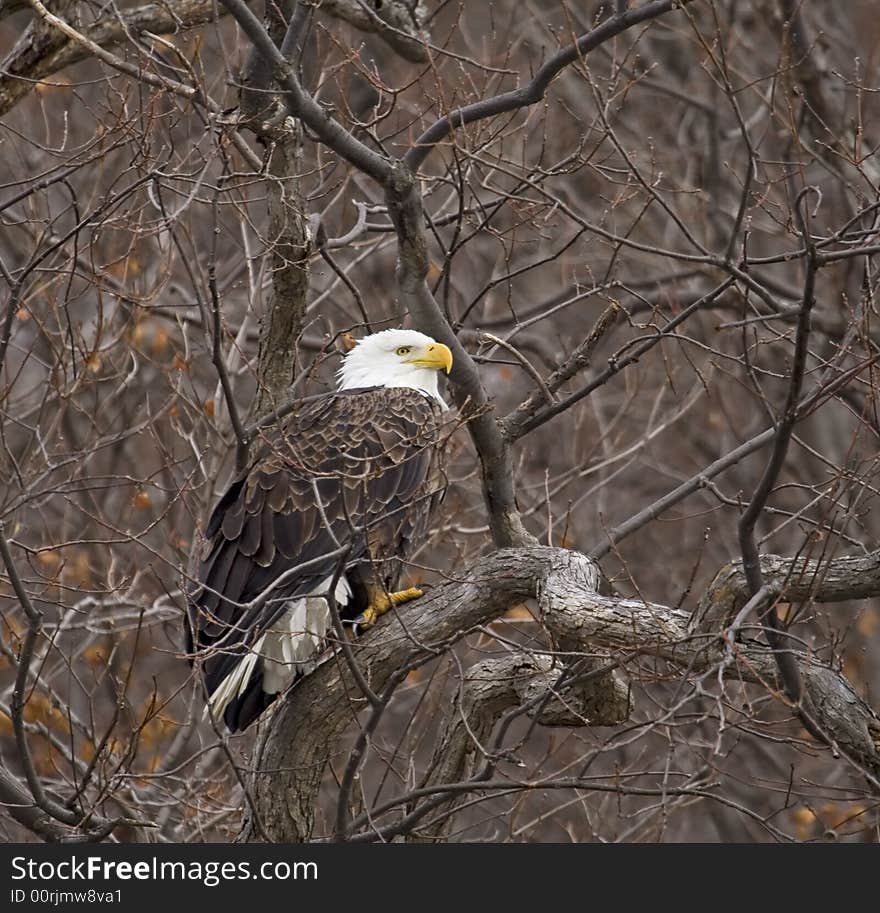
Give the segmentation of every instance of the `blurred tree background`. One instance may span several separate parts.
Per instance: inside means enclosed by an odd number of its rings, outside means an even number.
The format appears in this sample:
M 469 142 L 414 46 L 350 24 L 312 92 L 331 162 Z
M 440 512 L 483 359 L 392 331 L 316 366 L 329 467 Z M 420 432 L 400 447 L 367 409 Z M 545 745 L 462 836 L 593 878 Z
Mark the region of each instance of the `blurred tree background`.
M 253 5 L 309 95 L 351 138 L 389 162 L 414 150 L 426 223 L 429 286 L 447 324 L 470 356 L 507 445 L 521 523 L 538 544 L 593 554 L 617 596 L 707 616 L 689 635 L 728 645 L 717 661 L 677 663 L 642 636 L 577 652 L 614 678 L 617 721 L 570 706 L 556 720 L 527 713 L 528 681 L 508 717 L 471 700 L 464 686 L 477 663 L 540 657 L 550 671 L 573 655 L 549 635 L 534 599 L 508 604 L 399 683 L 368 739 L 349 804 L 355 831 L 370 839 L 372 808 L 393 823 L 439 778 L 442 742 L 463 719 L 471 765 L 491 761 L 493 788 L 471 789 L 394 838 L 499 841 L 871 841 L 880 837 L 880 731 L 871 710 L 880 680 L 877 357 L 880 24 L 872 1 L 705 0 L 676 4 L 326 1 Z M 230 738 L 204 718 L 202 687 L 183 654 L 184 582 L 201 523 L 233 472 L 241 433 L 289 398 L 330 390 L 347 334 L 420 323 L 395 290 L 399 229 L 380 183 L 283 103 L 268 66 L 224 6 L 198 0 L 105 4 L 90 0 L 0 1 L 0 282 L 0 518 L 5 553 L 0 572 L 0 735 L 3 839 L 58 839 L 69 832 L 116 840 L 234 840 L 249 809 L 255 733 Z M 736 634 L 762 641 L 756 616 L 716 618 L 716 573 L 743 555 L 740 521 L 764 474 L 796 372 L 798 338 L 807 348 L 794 432 L 755 526 L 758 550 L 813 563 L 799 596 L 777 587 L 773 611 L 809 660 L 847 679 L 868 723 L 862 753 L 811 732 L 779 685 L 738 660 Z M 530 540 L 500 541 L 485 507 L 479 445 L 463 429 L 454 437 L 449 493 L 409 577 L 440 590 L 498 545 L 530 547 Z M 528 85 L 540 68 L 582 37 L 647 7 L 658 7 L 576 54 L 537 98 L 456 128 L 422 151 L 415 140 L 449 111 Z M 330 755 L 314 810 L 314 839 L 332 834 L 340 784 L 359 731 L 355 718 Z M 830 599 L 816 594 L 843 556 L 862 561 Z

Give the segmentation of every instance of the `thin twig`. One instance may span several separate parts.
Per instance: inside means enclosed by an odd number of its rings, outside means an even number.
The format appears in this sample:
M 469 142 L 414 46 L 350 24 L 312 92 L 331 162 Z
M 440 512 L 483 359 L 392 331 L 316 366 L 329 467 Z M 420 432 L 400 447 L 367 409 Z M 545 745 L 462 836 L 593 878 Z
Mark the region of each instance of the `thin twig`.
M 478 339 L 480 343 L 490 343 L 502 348 L 513 356 L 533 379 L 545 400 L 549 405 L 559 400 L 549 388 L 540 373 L 524 354 L 510 343 L 490 333 L 483 331 L 478 331 Z
M 217 201 L 216 194 L 213 201 L 215 225 L 212 235 L 212 244 L 208 267 L 208 284 L 212 302 L 212 360 L 222 388 L 232 428 L 236 438 L 236 471 L 240 472 L 247 464 L 250 440 L 243 425 L 234 394 L 223 350 L 223 332 L 220 301 L 216 278 L 216 242 L 219 231 L 217 224 Z
M 28 625 L 18 657 L 18 663 L 11 701 L 11 716 L 18 754 L 34 804 L 45 813 L 60 822 L 74 828 L 86 827 L 88 823 L 80 811 L 65 806 L 48 796 L 36 770 L 25 726 L 24 711 L 30 667 L 37 641 L 42 633 L 43 615 L 34 605 L 21 579 L 9 547 L 4 524 L 0 520 L 0 554 L 14 592 L 26 616 Z M 105 819 L 94 816 L 90 822 L 94 832 L 107 836 L 113 828 L 107 829 L 109 822 Z
M 422 134 L 404 157 L 404 164 L 413 171 L 417 171 L 435 146 L 455 129 L 486 118 L 528 107 L 542 100 L 550 84 L 560 71 L 579 60 L 600 45 L 635 25 L 661 16 L 694 0 L 657 0 L 632 10 L 620 11 L 591 31 L 577 39 L 575 43 L 554 55 L 542 65 L 529 83 L 519 88 L 459 108 L 438 120 Z
M 798 418 L 798 404 L 806 368 L 810 327 L 810 313 L 815 302 L 814 291 L 817 267 L 816 252 L 810 237 L 807 217 L 800 211 L 805 195 L 816 190 L 808 185 L 799 192 L 794 203 L 794 213 L 807 253 L 803 298 L 796 330 L 795 346 L 788 391 L 781 418 L 775 430 L 772 450 L 767 465 L 751 499 L 738 524 L 738 539 L 743 558 L 743 567 L 753 596 L 759 592 L 764 584 L 759 552 L 755 536 L 755 526 L 774 487 L 784 463 L 793 431 Z M 774 649 L 782 683 L 789 698 L 800 708 L 803 695 L 803 688 L 797 663 L 792 653 L 784 645 L 784 631 L 775 606 L 771 604 L 760 616 L 768 641 Z

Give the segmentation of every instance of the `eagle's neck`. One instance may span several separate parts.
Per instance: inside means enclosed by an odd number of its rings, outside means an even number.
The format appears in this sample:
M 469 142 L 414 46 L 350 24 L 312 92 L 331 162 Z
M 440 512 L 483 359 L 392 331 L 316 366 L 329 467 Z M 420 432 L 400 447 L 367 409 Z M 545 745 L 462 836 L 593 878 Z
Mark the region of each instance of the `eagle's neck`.
M 346 359 L 340 371 L 338 388 L 342 390 L 369 387 L 404 388 L 417 390 L 434 399 L 444 411 L 449 408 L 438 390 L 438 374 L 436 370 L 419 368 L 409 365 L 401 365 L 397 371 L 384 369 L 381 375 L 368 365 L 349 364 L 350 359 Z

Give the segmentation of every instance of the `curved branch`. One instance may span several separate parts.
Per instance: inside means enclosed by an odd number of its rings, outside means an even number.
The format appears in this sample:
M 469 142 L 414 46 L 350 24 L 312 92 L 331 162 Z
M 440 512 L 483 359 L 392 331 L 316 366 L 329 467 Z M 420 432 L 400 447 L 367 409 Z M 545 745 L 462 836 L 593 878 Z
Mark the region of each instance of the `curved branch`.
M 425 63 L 429 58 L 425 47 L 426 37 L 422 30 L 422 23 L 418 20 L 419 4 L 400 0 L 386 0 L 382 3 L 375 3 L 371 6 L 360 0 L 321 0 L 320 5 L 316 4 L 320 10 L 353 25 L 363 32 L 375 33 L 403 58 L 413 63 Z
M 290 112 L 301 120 L 331 149 L 351 164 L 383 185 L 391 179 L 393 167 L 389 159 L 373 151 L 350 133 L 308 94 L 300 83 L 295 70 L 288 62 L 260 21 L 242 0 L 221 0 L 222 5 L 231 13 L 256 49 L 271 66 L 275 77 L 282 89 Z M 298 21 L 295 15 L 291 21 L 291 27 L 298 27 Z
M 376 153 L 365 145 L 328 114 L 302 87 L 296 74 L 261 23 L 242 0 L 220 0 L 234 16 L 257 50 L 271 64 L 275 76 L 283 90 L 289 111 L 304 122 L 323 143 L 382 186 L 385 191 L 389 214 L 398 238 L 397 278 L 401 303 L 411 315 L 415 325 L 452 349 L 454 366 L 451 377 L 459 404 L 468 408 L 468 426 L 481 460 L 484 493 L 495 544 L 502 547 L 529 544 L 535 541 L 524 528 L 516 506 L 513 478 L 513 465 L 507 445 L 473 361 L 455 334 L 427 285 L 428 260 L 422 199 L 412 171 L 402 162 Z M 293 14 L 290 29 L 298 28 L 298 17 Z
M 545 547 L 500 550 L 478 561 L 465 576 L 436 588 L 423 598 L 396 610 L 395 615 L 357 642 L 357 660 L 372 689 L 381 689 L 402 669 L 413 669 L 442 653 L 476 626 L 489 622 L 514 603 L 536 597 L 544 625 L 560 649 L 576 652 L 625 649 L 653 655 L 695 673 L 718 667 L 727 677 L 765 684 L 774 679 L 775 665 L 772 651 L 758 643 L 736 644 L 731 660 L 724 654 L 722 639 L 692 633 L 687 612 L 641 601 L 600 596 L 596 591 L 597 567 L 580 553 Z M 341 736 L 367 701 L 357 696 L 357 687 L 345 663 L 328 660 L 285 695 L 264 725 L 254 754 L 254 799 L 265 815 L 263 824 L 274 841 L 300 842 L 311 838 L 316 796 L 327 760 L 334 756 Z M 795 653 L 820 726 L 875 783 L 880 773 L 880 720 L 843 677 L 804 653 Z M 258 835 L 246 824 L 241 839 L 258 839 Z M 860 582 L 854 578 L 850 582 L 854 591 Z
M 801 557 L 795 559 L 774 555 L 761 555 L 760 560 L 761 571 L 764 582 L 776 599 L 788 601 L 811 601 L 823 603 L 857 600 L 880 596 L 880 549 L 863 556 L 844 556 L 825 561 Z M 716 575 L 699 602 L 691 620 L 690 627 L 692 631 L 707 632 L 716 631 L 727 624 L 748 600 L 750 591 L 742 560 L 724 566 Z
M 550 84 L 562 69 L 580 59 L 595 48 L 639 23 L 648 21 L 685 5 L 693 0 L 656 0 L 642 7 L 618 13 L 579 39 L 572 45 L 551 57 L 538 71 L 530 82 L 524 86 L 460 108 L 438 120 L 420 136 L 404 158 L 405 165 L 413 171 L 417 171 L 435 146 L 455 129 L 480 120 L 534 105 L 543 98 Z
M 73 64 L 93 56 L 87 47 L 59 30 L 53 29 L 43 36 L 38 30 L 46 28 L 36 16 L 3 62 L 0 83 L 0 115 L 4 114 L 33 89 L 35 83 Z M 81 34 L 94 44 L 105 49 L 114 47 L 126 40 L 146 34 L 170 34 L 201 25 L 216 19 L 217 8 L 213 0 L 175 0 L 175 2 L 149 3 L 113 16 L 107 15 L 90 25 L 82 28 Z M 22 0 L 20 6 L 28 6 L 27 0 Z
M 0 68 L 0 115 L 7 113 L 42 80 L 93 55 L 86 47 L 56 29 L 41 35 L 39 20 L 35 19 L 26 29 Z M 228 10 L 211 0 L 162 0 L 101 17 L 81 30 L 82 35 L 101 48 L 109 49 L 142 36 L 175 34 L 204 25 L 226 15 Z M 322 0 L 320 11 L 351 24 L 362 31 L 376 34 L 405 59 L 416 63 L 427 60 L 423 34 L 408 5 L 398 0 L 389 0 L 375 13 L 364 11 L 355 0 Z M 0 18 L 27 7 L 29 0 L 12 0 L 0 6 Z
M 610 726 L 625 722 L 631 710 L 630 689 L 616 670 L 603 673 L 598 660 L 591 660 L 572 686 L 560 688 L 560 671 L 549 659 L 521 654 L 511 654 L 484 660 L 466 670 L 456 700 L 444 724 L 444 734 L 436 743 L 430 774 L 424 786 L 430 788 L 469 779 L 475 775 L 480 758 L 489 755 L 488 743 L 496 722 L 508 710 L 519 708 L 539 725 L 578 727 L 588 725 Z M 420 828 L 415 840 L 433 842 L 444 839 L 452 812 L 467 796 L 458 796 L 437 809 L 432 822 Z
M 815 187 L 804 187 L 796 197 L 793 209 L 808 253 L 802 305 L 797 325 L 794 354 L 785 405 L 776 429 L 772 451 L 756 489 L 738 524 L 738 539 L 743 559 L 743 566 L 750 590 L 750 595 L 755 596 L 764 585 L 759 552 L 755 534 L 756 524 L 776 483 L 785 462 L 789 445 L 798 417 L 798 405 L 806 369 L 810 328 L 810 315 L 815 302 L 814 293 L 817 266 L 815 248 L 810 239 L 806 216 L 801 213 L 801 203 L 809 191 L 819 192 Z M 787 694 L 797 704 L 801 704 L 803 690 L 796 661 L 786 647 L 784 630 L 774 604 L 770 604 L 760 615 L 768 642 L 774 649 L 781 678 Z M 806 726 L 811 727 L 808 708 L 804 708 Z

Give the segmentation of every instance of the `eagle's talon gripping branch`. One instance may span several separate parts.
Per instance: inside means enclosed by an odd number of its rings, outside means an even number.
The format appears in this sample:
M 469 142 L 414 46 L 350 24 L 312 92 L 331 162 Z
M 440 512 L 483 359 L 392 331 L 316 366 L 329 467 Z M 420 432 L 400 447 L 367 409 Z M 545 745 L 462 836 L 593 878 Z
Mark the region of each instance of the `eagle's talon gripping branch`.
M 354 629 L 366 630 L 373 626 L 379 618 L 393 607 L 398 606 L 423 596 L 423 591 L 416 587 L 411 587 L 401 591 L 387 593 L 381 590 L 377 590 L 371 593 L 369 604 L 365 610 L 353 620 Z

